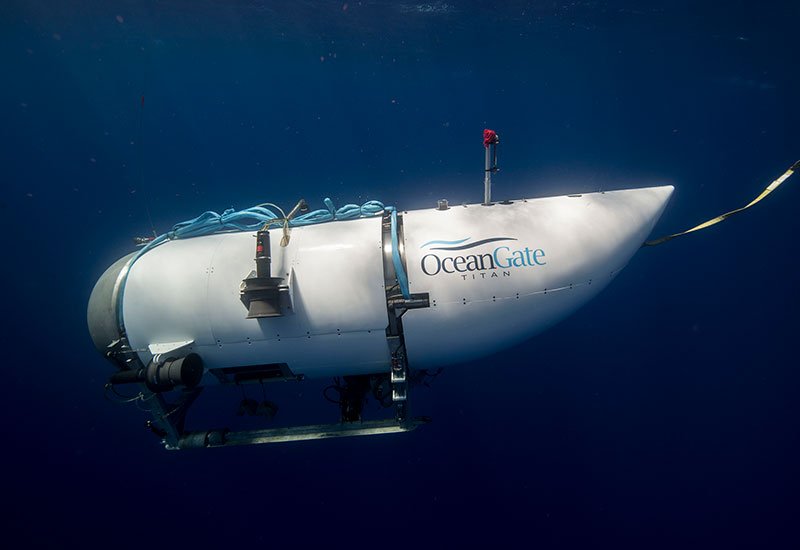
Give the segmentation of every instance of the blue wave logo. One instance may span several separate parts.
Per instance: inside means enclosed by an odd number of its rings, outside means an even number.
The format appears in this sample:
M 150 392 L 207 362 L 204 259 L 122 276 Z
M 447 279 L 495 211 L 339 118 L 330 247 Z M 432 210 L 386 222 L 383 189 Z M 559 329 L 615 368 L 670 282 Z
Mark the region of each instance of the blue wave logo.
M 506 237 L 496 237 L 484 239 L 470 243 L 462 244 L 471 239 L 469 237 L 464 239 L 451 241 L 441 240 L 436 240 L 430 241 L 420 246 L 420 248 L 425 248 L 434 245 L 448 245 L 431 248 L 429 250 L 450 251 L 454 251 L 465 250 L 493 242 L 508 241 L 516 241 L 516 238 Z

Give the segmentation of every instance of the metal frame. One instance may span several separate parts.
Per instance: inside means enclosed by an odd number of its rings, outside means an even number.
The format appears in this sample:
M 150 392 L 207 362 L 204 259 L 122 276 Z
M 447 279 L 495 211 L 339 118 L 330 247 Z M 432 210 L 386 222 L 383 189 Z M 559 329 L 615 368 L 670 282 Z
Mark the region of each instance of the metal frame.
M 241 445 L 274 443 L 343 437 L 390 434 L 411 431 L 420 425 L 430 423 L 428 417 L 406 418 L 407 363 L 403 361 L 396 364 L 403 367 L 396 372 L 394 367 L 391 374 L 393 397 L 396 408 L 395 419 L 390 419 L 345 423 L 305 425 L 271 429 L 233 431 L 224 429 L 184 432 L 185 418 L 191 406 L 204 388 L 182 391 L 177 401 L 170 404 L 162 394 L 152 392 L 143 384 L 138 384 L 141 407 L 149 412 L 153 417 L 144 425 L 160 438 L 166 450 L 177 450 Z M 124 335 L 109 347 L 107 357 L 122 370 L 139 369 L 142 365 L 135 350 L 130 349 Z
M 428 293 L 424 293 L 412 295 L 407 299 L 403 297 L 399 284 L 393 261 L 392 220 L 391 212 L 387 212 L 384 216 L 382 228 L 384 260 L 384 280 L 386 291 L 387 309 L 389 322 L 386 331 L 386 335 L 391 357 L 390 381 L 392 390 L 392 399 L 395 405 L 395 417 L 398 422 L 403 422 L 407 416 L 408 386 L 408 378 L 409 370 L 402 321 L 402 316 L 408 309 L 429 307 Z M 402 216 L 398 215 L 396 219 L 397 243 L 404 243 L 403 225 Z M 399 251 L 401 262 L 405 262 L 402 247 Z
M 139 384 L 138 400 L 153 417 L 145 425 L 161 439 L 166 449 L 175 450 L 272 443 L 407 432 L 431 421 L 426 417 L 408 418 L 408 378 L 409 370 L 403 335 L 402 316 L 409 309 L 429 306 L 428 294 L 417 294 L 405 299 L 400 291 L 393 262 L 391 214 L 387 212 L 382 223 L 383 265 L 388 321 L 386 336 L 391 358 L 389 377 L 395 414 L 393 419 L 308 425 L 269 429 L 234 431 L 223 429 L 204 430 L 187 432 L 183 429 L 187 412 L 202 391 L 202 387 L 182 391 L 177 401 L 169 403 L 163 394 L 151 392 L 144 384 Z M 119 323 L 119 338 L 109 346 L 106 355 L 121 371 L 144 368 L 138 352 L 130 346 L 121 317 Z M 302 380 L 302 376 L 294 376 L 287 366 L 284 376 L 274 380 Z M 397 228 L 398 242 L 402 243 L 402 216 L 397 216 Z M 184 346 L 192 342 L 171 343 L 169 348 Z

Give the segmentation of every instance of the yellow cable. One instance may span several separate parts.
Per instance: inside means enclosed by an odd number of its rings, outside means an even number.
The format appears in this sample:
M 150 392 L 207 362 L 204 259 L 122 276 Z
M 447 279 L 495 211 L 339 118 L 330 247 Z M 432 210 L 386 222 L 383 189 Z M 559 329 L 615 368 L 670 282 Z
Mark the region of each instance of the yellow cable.
M 714 225 L 721 222 L 731 216 L 747 209 L 759 202 L 778 187 L 796 171 L 800 171 L 800 161 L 797 161 L 783 174 L 766 187 L 758 196 L 745 206 L 720 215 L 682 232 L 671 234 L 652 240 L 646 241 L 642 246 L 655 246 L 676 238 Z

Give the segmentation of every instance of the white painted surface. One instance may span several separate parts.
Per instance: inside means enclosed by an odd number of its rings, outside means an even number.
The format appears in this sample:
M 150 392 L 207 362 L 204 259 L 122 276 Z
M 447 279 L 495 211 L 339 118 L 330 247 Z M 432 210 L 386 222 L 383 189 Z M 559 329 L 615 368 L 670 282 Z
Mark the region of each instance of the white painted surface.
M 430 292 L 431 308 L 408 311 L 403 318 L 410 366 L 422 368 L 478 358 L 523 341 L 568 315 L 600 291 L 629 260 L 649 234 L 673 191 L 671 186 L 527 200 L 506 205 L 455 207 L 445 211 L 427 210 L 403 213 L 405 257 L 411 293 Z M 381 217 L 372 218 L 293 228 L 289 247 L 280 248 L 281 230 L 271 231 L 273 276 L 285 277 L 290 296 L 284 297 L 282 318 L 246 319 L 247 311 L 239 295 L 241 281 L 254 269 L 255 233 L 228 233 L 164 243 L 143 255 L 131 268 L 124 295 L 123 314 L 130 343 L 146 363 L 150 358 L 147 346 L 192 340 L 191 350 L 200 354 L 208 368 L 287 362 L 294 373 L 320 377 L 386 371 L 390 365 L 385 333 L 387 322 L 381 243 Z M 466 270 L 469 255 L 493 254 L 499 248 L 496 265 L 471 271 L 457 272 L 455 257 L 464 256 L 458 267 Z M 464 241 L 460 246 L 491 238 L 506 238 L 460 251 L 434 250 L 433 240 Z M 436 254 L 453 273 L 425 274 L 420 265 L 426 254 Z M 521 264 L 504 267 L 509 259 Z
M 246 319 L 247 309 L 240 299 L 240 283 L 255 268 L 255 233 L 229 233 L 168 242 L 144 254 L 132 267 L 125 290 L 123 307 L 126 329 L 133 349 L 143 349 L 154 343 L 194 339 L 192 350 L 200 354 L 209 368 L 286 362 L 295 374 L 319 375 L 373 372 L 384 369 L 389 359 L 385 333 L 387 322 L 381 244 L 381 217 L 293 228 L 289 247 L 280 247 L 281 230 L 271 231 L 272 275 L 285 277 L 292 299 L 285 298 L 282 318 Z M 143 352 L 141 356 L 145 362 L 151 357 Z
M 405 253 L 411 292 L 430 292 L 432 308 L 409 311 L 403 318 L 409 362 L 419 368 L 443 365 L 482 357 L 525 340 L 564 318 L 599 292 L 628 261 L 646 239 L 672 193 L 673 186 L 659 187 L 517 201 L 511 204 L 457 206 L 445 211 L 429 210 L 404 213 Z M 436 254 L 441 258 L 491 253 L 498 247 L 508 247 L 499 251 L 498 258 L 500 265 L 515 250 L 543 251 L 538 254 L 529 254 L 528 266 L 426 275 L 421 268 L 421 261 L 428 254 Z M 468 238 L 463 245 L 495 237 L 508 237 L 517 240 L 499 241 L 460 251 L 432 250 L 443 245 L 424 245 L 434 240 L 458 241 Z M 431 272 L 435 263 L 428 257 L 426 269 Z M 445 266 L 456 272 L 451 259 Z

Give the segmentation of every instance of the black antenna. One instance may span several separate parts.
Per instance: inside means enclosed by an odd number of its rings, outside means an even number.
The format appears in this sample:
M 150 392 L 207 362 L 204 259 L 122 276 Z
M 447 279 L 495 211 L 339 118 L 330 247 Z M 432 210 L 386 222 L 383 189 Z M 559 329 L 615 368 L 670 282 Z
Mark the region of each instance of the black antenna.
M 143 120 L 145 96 L 148 84 L 148 74 L 151 67 L 151 49 L 153 45 L 152 39 L 150 43 L 146 43 L 141 49 L 144 57 L 142 69 L 142 81 L 141 90 L 139 126 L 140 168 L 140 187 L 144 188 L 144 178 L 143 174 L 144 160 L 144 150 L 143 133 L 142 129 L 143 125 Z M 145 205 L 146 214 L 151 227 L 152 234 L 154 239 L 158 237 L 149 209 L 149 194 L 144 194 L 143 198 Z M 153 7 L 151 4 L 150 8 L 152 11 Z M 157 22 L 157 19 L 152 20 Z
M 154 238 L 158 236 L 149 210 L 147 197 L 145 192 L 143 168 L 144 163 L 143 142 L 143 115 L 145 100 L 143 92 L 140 97 L 140 107 L 138 117 L 137 160 L 139 167 L 139 172 L 140 180 L 139 189 L 144 202 L 144 206 L 148 221 Z

